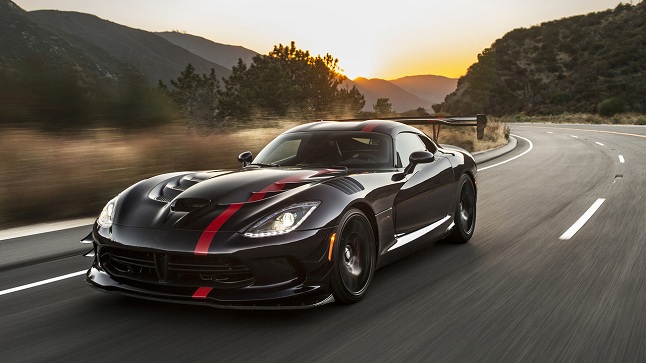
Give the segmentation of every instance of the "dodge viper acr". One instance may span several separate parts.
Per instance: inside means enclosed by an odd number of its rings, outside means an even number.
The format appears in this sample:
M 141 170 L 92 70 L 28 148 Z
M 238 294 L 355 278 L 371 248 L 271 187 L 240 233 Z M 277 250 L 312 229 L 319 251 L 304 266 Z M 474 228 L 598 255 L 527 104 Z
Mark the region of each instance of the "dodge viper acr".
M 322 121 L 298 126 L 279 135 L 254 158 L 250 152 L 240 154 L 241 169 L 173 173 L 151 177 L 130 187 L 108 202 L 84 242 L 93 244 L 94 261 L 85 279 L 94 288 L 150 299 L 210 305 L 227 308 L 297 308 L 318 306 L 329 302 L 354 303 L 365 295 L 376 269 L 441 239 L 459 243 L 466 243 L 473 236 L 476 219 L 476 167 L 473 157 L 463 149 L 439 146 L 417 128 L 394 121 L 370 120 L 347 122 Z

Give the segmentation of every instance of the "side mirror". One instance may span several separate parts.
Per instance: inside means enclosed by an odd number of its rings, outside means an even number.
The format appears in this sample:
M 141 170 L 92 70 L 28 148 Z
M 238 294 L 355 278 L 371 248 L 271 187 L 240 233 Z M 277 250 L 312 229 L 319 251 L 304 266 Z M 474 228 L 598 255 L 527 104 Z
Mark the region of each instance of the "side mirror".
M 409 159 L 409 164 L 405 169 L 403 173 L 408 174 L 412 173 L 416 165 L 420 164 L 429 163 L 435 160 L 434 156 L 431 152 L 423 150 L 425 151 L 416 151 L 410 154 Z
M 252 152 L 248 151 L 246 151 L 239 154 L 238 159 L 238 161 L 242 163 L 242 167 L 246 167 L 252 161 L 253 157 L 253 156 Z

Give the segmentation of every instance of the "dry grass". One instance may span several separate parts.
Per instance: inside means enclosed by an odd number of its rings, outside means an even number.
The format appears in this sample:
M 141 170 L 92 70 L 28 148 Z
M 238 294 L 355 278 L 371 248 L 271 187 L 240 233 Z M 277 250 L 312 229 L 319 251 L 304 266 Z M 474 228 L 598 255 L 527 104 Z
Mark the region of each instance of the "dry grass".
M 477 140 L 476 127 L 461 127 L 441 126 L 438 141 L 438 143 L 458 146 L 472 152 L 496 148 L 507 144 L 509 135 L 509 130 L 504 122 L 499 120 L 490 118 L 485 129 L 483 140 Z M 433 135 L 431 126 L 418 127 L 428 135 Z
M 229 132 L 189 130 L 178 124 L 135 133 L 124 133 L 113 130 L 89 130 L 70 135 L 57 135 L 26 129 L 3 130 L 0 136 L 0 229 L 25 224 L 97 215 L 107 201 L 128 186 L 147 177 L 167 172 L 186 170 L 204 170 L 220 168 L 234 168 L 238 166 L 237 157 L 240 152 L 250 150 L 256 155 L 261 148 L 281 132 L 296 124 L 292 122 L 275 122 L 262 128 L 248 127 Z M 443 128 L 440 135 L 440 142 L 460 146 L 472 151 L 497 146 L 504 143 L 504 124 L 490 123 L 486 132 L 487 137 L 482 141 L 475 140 L 475 128 Z

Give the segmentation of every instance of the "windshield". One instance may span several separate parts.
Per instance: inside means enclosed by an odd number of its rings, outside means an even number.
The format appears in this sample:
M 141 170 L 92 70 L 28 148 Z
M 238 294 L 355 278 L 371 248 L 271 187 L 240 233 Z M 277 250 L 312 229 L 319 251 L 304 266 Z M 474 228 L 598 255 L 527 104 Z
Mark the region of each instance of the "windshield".
M 341 166 L 349 168 L 390 168 L 394 167 L 391 137 L 383 134 L 363 132 L 300 132 L 280 135 L 263 149 L 258 155 L 252 164 L 280 166 Z

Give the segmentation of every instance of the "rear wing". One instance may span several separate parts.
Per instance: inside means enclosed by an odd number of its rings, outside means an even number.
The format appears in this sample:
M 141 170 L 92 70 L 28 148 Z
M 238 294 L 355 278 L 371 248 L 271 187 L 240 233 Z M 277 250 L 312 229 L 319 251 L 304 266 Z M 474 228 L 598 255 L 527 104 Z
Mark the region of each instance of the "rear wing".
M 412 117 L 397 117 L 377 118 L 380 120 L 396 121 L 408 125 L 433 125 L 433 139 L 437 141 L 441 125 L 454 126 L 477 126 L 477 139 L 480 140 L 484 137 L 484 132 L 487 122 L 487 116 L 484 114 L 479 114 L 474 116 L 446 116 Z M 351 120 L 340 120 L 343 121 L 359 121 L 359 119 L 353 119 Z

